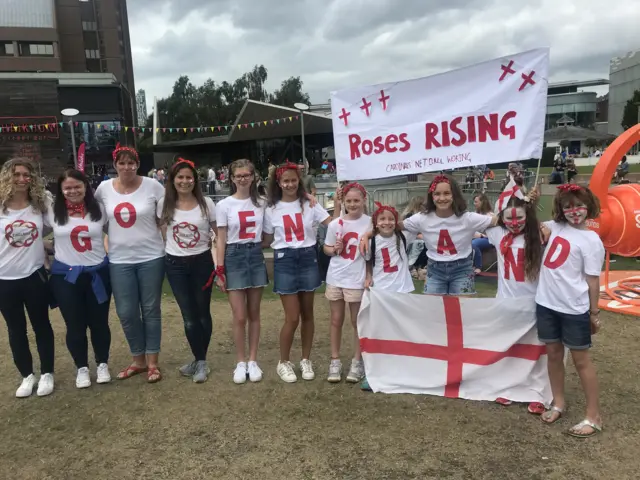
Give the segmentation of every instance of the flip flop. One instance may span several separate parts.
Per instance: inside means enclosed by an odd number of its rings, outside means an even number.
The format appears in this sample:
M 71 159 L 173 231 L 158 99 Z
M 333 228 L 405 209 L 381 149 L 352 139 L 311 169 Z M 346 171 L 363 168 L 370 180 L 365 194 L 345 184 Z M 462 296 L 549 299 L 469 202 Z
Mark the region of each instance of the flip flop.
M 602 432 L 602 426 L 595 423 L 585 418 L 584 420 L 577 424 L 567 431 L 568 435 L 578 438 L 586 438 L 594 436 L 601 432 Z M 580 429 L 586 426 L 592 428 L 592 432 L 588 434 L 581 434 L 572 431 L 575 429 Z
M 536 415 L 542 415 L 546 410 L 545 405 L 539 402 L 530 402 L 527 409 L 529 413 Z
M 551 406 L 551 408 L 542 413 L 540 417 L 541 421 L 545 424 L 550 425 L 555 423 L 562 418 L 563 415 L 565 410 L 556 406 Z M 545 420 L 545 417 L 548 413 L 550 417 L 554 412 L 559 414 L 558 415 L 555 420 L 551 421 L 549 421 Z
M 155 383 L 161 380 L 162 379 L 162 375 L 160 371 L 157 367 L 149 367 L 148 370 L 147 375 L 147 379 L 148 383 Z
M 123 369 L 118 373 L 116 378 L 120 380 L 127 379 L 144 372 L 147 371 L 147 367 L 140 367 L 134 364 L 131 364 Z
M 502 397 L 500 397 L 496 399 L 495 402 L 503 406 L 509 406 L 513 404 L 513 402 L 512 401 Z

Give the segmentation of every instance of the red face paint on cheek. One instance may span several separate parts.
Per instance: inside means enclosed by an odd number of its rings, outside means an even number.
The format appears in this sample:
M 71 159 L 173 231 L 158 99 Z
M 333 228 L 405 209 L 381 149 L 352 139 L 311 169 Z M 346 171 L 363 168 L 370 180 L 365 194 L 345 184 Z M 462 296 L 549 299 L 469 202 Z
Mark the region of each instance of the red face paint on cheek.
M 515 233 L 519 233 L 523 229 L 527 219 L 517 220 L 517 208 L 511 208 L 511 219 L 509 220 L 504 219 L 505 226 L 510 230 Z

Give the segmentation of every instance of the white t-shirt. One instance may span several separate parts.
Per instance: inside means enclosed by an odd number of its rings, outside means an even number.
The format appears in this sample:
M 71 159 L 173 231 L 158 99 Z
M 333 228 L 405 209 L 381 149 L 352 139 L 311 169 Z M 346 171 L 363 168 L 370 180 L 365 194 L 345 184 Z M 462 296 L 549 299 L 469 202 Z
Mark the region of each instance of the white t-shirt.
M 544 253 L 536 299 L 537 303 L 552 310 L 562 313 L 578 315 L 590 311 L 590 304 L 586 276 L 600 276 L 605 254 L 604 247 L 600 238 L 593 230 L 580 230 L 567 224 L 551 221 L 544 224 L 552 231 L 549 241 Z
M 258 243 L 262 241 L 262 234 L 265 202 L 261 198 L 258 202 L 260 206 L 256 207 L 250 198 L 242 200 L 229 196 L 218 203 L 216 207 L 216 215 L 217 227 L 227 227 L 227 244 L 242 243 Z
M 399 241 L 399 249 L 397 237 L 394 235 L 390 237 L 384 237 L 380 235 L 376 235 L 375 240 L 375 245 L 376 249 L 373 270 L 373 287 L 388 291 L 400 293 L 409 293 L 415 290 L 411 274 L 409 270 L 408 258 L 403 241 Z M 407 246 L 410 242 L 407 237 Z
M 451 261 L 464 259 L 470 256 L 472 251 L 472 241 L 475 232 L 482 232 L 490 226 L 491 222 L 490 216 L 465 211 L 460 217 L 453 215 L 446 218 L 438 217 L 434 211 L 430 213 L 418 213 L 403 221 L 404 227 L 408 232 L 415 234 L 422 234 L 427 250 L 427 256 L 434 261 Z
M 146 262 L 164 256 L 164 246 L 161 233 L 156 222 L 156 207 L 159 200 L 164 197 L 165 189 L 159 182 L 147 177 L 142 177 L 142 182 L 137 190 L 130 194 L 119 194 L 114 188 L 113 179 L 102 182 L 97 189 L 95 196 L 105 207 L 108 218 L 108 235 L 109 259 L 112 264 L 130 264 Z
M 320 223 L 329 218 L 329 214 L 317 203 L 313 209 L 306 200 L 304 204 L 304 210 L 302 210 L 299 200 L 291 202 L 286 202 L 282 200 L 272 207 L 267 207 L 265 210 L 263 230 L 265 234 L 274 234 L 274 240 L 271 245 L 274 250 L 285 248 L 303 248 L 312 246 L 316 244 L 316 234 L 314 230 L 314 223 Z
M 500 246 L 502 239 L 506 236 L 509 231 L 503 227 L 494 227 L 486 230 L 485 233 L 490 243 L 495 246 L 498 263 L 498 283 L 497 298 L 535 297 L 538 284 L 538 281 L 532 282 L 527 279 L 525 273 L 525 240 L 523 234 L 515 236 L 510 249 L 506 255 L 502 255 Z
M 343 224 L 341 231 L 343 246 L 342 253 L 338 256 L 331 257 L 327 273 L 326 284 L 336 287 L 351 289 L 363 289 L 366 275 L 366 264 L 365 259 L 359 251 L 359 245 L 360 239 L 364 234 L 372 229 L 371 217 L 367 215 L 363 215 L 357 220 L 342 219 Z M 328 226 L 325 241 L 325 245 L 334 246 L 337 240 L 337 234 L 340 230 L 338 225 L 339 219 L 334 219 Z
M 0 264 L 0 280 L 14 280 L 28 277 L 43 266 L 45 257 L 42 235 L 43 229 L 43 214 L 36 211 L 30 206 L 20 210 L 7 209 L 6 213 L 0 208 Z M 47 205 L 49 211 L 52 205 Z
M 176 256 L 190 256 L 200 254 L 210 249 L 209 245 L 212 239 L 211 223 L 215 221 L 215 203 L 209 198 L 205 196 L 205 201 L 207 208 L 207 217 L 203 216 L 201 209 L 199 205 L 188 211 L 174 209 L 172 221 L 167 225 L 165 253 Z M 164 201 L 164 197 L 157 203 L 157 217 L 161 218 Z
M 70 266 L 94 266 L 102 263 L 106 255 L 103 238 L 103 228 L 108 220 L 104 207 L 101 206 L 102 218 L 96 222 L 92 221 L 90 214 L 85 212 L 85 218 L 69 216 L 66 225 L 60 225 L 54 221 L 54 214 L 51 208 L 45 216 L 45 224 L 53 228 L 55 245 L 55 259 Z

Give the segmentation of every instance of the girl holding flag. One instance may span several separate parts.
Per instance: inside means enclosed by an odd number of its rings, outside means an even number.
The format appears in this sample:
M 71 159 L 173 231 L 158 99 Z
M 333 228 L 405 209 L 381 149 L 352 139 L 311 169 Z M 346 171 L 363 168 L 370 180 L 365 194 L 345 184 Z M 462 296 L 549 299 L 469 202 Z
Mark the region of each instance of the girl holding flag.
M 358 250 L 358 242 L 363 235 L 371 230 L 371 218 L 364 213 L 366 196 L 366 191 L 363 186 L 357 183 L 351 183 L 342 188 L 342 200 L 345 206 L 345 217 L 336 219 L 329 224 L 323 252 L 332 257 L 327 274 L 326 298 L 330 301 L 331 311 L 331 360 L 329 368 L 328 381 L 332 383 L 340 383 L 342 376 L 342 364 L 340 358 L 341 337 L 345 314 L 345 303 L 349 305 L 350 316 L 354 332 L 354 355 L 346 381 L 354 384 L 363 378 L 364 372 L 357 331 L 357 317 L 364 289 L 366 266 L 364 257 Z

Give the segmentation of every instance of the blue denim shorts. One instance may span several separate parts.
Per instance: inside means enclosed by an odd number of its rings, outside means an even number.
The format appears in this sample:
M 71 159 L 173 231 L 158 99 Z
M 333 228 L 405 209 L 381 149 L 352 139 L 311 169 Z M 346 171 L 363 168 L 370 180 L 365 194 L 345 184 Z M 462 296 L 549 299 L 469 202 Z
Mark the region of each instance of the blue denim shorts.
M 583 350 L 588 349 L 592 346 L 591 337 L 591 327 L 590 316 L 588 311 L 581 315 L 568 314 L 555 311 L 541 305 L 537 304 L 536 309 L 538 336 L 539 340 L 543 343 L 561 343 L 566 347 L 573 350 Z
M 315 245 L 311 247 L 278 249 L 274 251 L 274 292 L 281 295 L 294 294 L 301 292 L 308 292 L 315 291 L 321 284 L 320 274 L 319 270 L 317 249 Z
M 427 277 L 424 289 L 424 293 L 438 295 L 468 295 L 475 294 L 475 279 L 473 271 L 473 255 L 464 259 L 449 261 L 435 261 L 428 258 L 427 273 Z
M 268 277 L 261 243 L 253 243 L 237 243 L 226 245 L 224 262 L 226 274 L 226 286 L 227 290 L 239 290 L 243 289 L 265 287 L 268 283 Z

